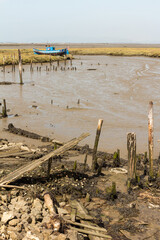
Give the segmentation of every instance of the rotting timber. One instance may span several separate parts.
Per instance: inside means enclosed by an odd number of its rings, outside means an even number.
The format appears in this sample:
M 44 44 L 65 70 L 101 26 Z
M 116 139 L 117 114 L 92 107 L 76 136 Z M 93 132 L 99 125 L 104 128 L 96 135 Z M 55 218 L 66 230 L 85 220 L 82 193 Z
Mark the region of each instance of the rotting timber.
M 8 150 L 3 151 L 4 158 L 0 158 L 0 165 L 3 172 L 0 173 L 3 178 L 1 178 L 1 204 L 0 212 L 1 220 L 0 227 L 2 233 L 9 237 L 10 232 L 14 233 L 17 239 L 21 239 L 25 237 L 31 232 L 31 236 L 40 239 L 45 239 L 46 235 L 50 240 L 55 233 L 59 239 L 79 239 L 79 235 L 83 239 L 116 239 L 127 240 L 131 236 L 144 237 L 153 235 L 158 236 L 160 230 L 157 224 L 153 226 L 150 220 L 151 214 L 153 223 L 156 217 L 151 213 L 156 210 L 157 214 L 159 210 L 160 181 L 158 179 L 154 182 L 148 182 L 144 174 L 145 165 L 149 170 L 149 161 L 146 155 L 139 155 L 136 164 L 136 172 L 137 176 L 141 176 L 139 182 L 135 179 L 131 183 L 131 187 L 129 192 L 127 192 L 127 175 L 125 171 L 121 173 L 118 169 L 127 169 L 127 161 L 121 158 L 119 167 L 115 168 L 115 155 L 97 151 L 97 163 L 102 165 L 101 172 L 92 172 L 88 165 L 92 158 L 94 150 L 90 149 L 88 145 L 81 147 L 75 145 L 76 138 L 65 145 L 55 150 L 54 144 L 46 145 L 47 153 L 40 147 L 40 153 L 44 156 L 35 160 L 30 160 L 27 156 L 31 155 L 30 148 L 24 156 L 24 151 L 16 157 L 16 153 L 11 156 L 7 155 Z M 52 156 L 51 170 L 49 178 L 47 175 L 48 164 L 46 159 Z M 154 171 L 157 167 L 158 161 L 154 161 Z M 84 163 L 79 163 L 78 158 L 84 159 Z M 145 211 L 150 211 L 147 218 L 146 213 L 144 216 Z M 7 140 L 2 140 L 3 144 L 7 144 Z M 55 223 L 60 224 L 59 231 L 57 227 Z M 77 159 L 76 168 L 74 168 L 75 162 L 75 158 Z M 68 150 L 63 153 L 64 148 Z M 19 169 L 24 169 L 25 165 L 25 172 Z M 7 215 L 8 220 L 4 219 Z M 46 197 L 48 203 L 46 204 Z

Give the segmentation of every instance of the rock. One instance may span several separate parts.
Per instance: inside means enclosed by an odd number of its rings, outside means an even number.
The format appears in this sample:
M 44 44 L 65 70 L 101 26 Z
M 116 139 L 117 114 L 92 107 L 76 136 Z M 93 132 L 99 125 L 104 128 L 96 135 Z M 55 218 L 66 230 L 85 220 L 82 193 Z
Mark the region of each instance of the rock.
M 18 235 L 15 231 L 10 231 L 12 232 L 8 231 L 9 235 L 10 235 L 10 239 L 15 240 L 16 240 L 20 239 Z
M 2 234 L 3 232 L 5 234 L 7 229 L 8 228 L 4 225 L 2 225 L 0 229 L 0 233 Z
M 8 211 L 10 212 L 4 212 L 1 219 L 1 222 L 5 224 L 10 220 L 14 219 L 15 215 L 14 215 L 13 211 Z
M 64 202 L 60 202 L 59 205 L 61 208 L 65 206 L 67 204 Z
M 36 198 L 35 200 L 34 198 L 33 207 L 34 208 L 38 209 L 36 210 L 40 212 L 41 212 L 42 208 L 42 204 L 40 200 L 41 199 Z
M 56 240 L 66 240 L 66 235 L 64 234 L 60 234 L 56 237 L 52 239 Z
M 26 236 L 21 240 L 40 240 L 39 237 L 36 236 L 31 233 L 31 231 L 27 231 L 27 232 Z
M 21 232 L 23 227 L 23 225 L 24 224 L 20 223 L 16 226 L 16 231 L 19 232 Z
M 68 211 L 62 208 L 58 208 L 58 211 L 59 215 L 67 215 L 68 213 Z
M 19 219 L 13 219 L 9 221 L 9 225 L 11 226 L 15 226 L 19 223 Z

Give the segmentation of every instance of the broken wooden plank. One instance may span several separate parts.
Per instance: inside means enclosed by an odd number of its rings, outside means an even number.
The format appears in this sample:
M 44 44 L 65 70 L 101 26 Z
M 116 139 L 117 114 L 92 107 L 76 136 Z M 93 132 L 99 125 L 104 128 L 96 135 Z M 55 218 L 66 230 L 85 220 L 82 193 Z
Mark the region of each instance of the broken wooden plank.
M 75 200 L 71 201 L 70 200 L 70 204 L 72 208 L 76 208 L 77 210 L 77 217 L 79 217 L 82 224 L 88 225 L 88 227 L 91 226 L 93 226 L 93 223 L 91 222 L 94 218 L 91 216 L 89 214 L 87 210 L 79 201 Z M 97 235 L 91 234 L 89 234 L 89 238 L 92 240 L 101 240 L 102 238 L 102 237 Z M 94 231 L 92 232 L 97 233 L 97 231 L 95 230 L 90 230 L 90 232 Z M 95 227 L 99 227 L 95 224 L 94 223 Z M 90 220 L 88 221 L 85 220 Z
M 30 171 L 41 165 L 41 164 L 45 162 L 49 159 L 54 156 L 56 156 L 60 155 L 70 149 L 76 145 L 82 140 L 88 136 L 89 136 L 89 133 L 85 133 L 80 136 L 81 137 L 75 138 L 67 143 L 63 146 L 42 157 L 36 160 L 35 160 L 28 164 L 24 166 L 22 166 L 16 170 L 12 172 L 6 176 L 2 177 L 0 180 L 0 186 L 3 185 L 5 185 L 16 180 L 17 179 L 25 173 Z
M 89 220 L 93 220 L 93 217 L 89 215 L 88 211 L 86 210 L 80 202 L 76 200 L 72 200 L 71 202 L 70 200 L 70 205 L 72 208 L 77 209 L 77 217 L 79 217 L 81 219 Z
M 91 231 L 86 230 L 73 227 L 70 227 L 70 228 L 79 232 L 84 233 L 86 234 L 95 236 L 107 239 L 112 239 L 112 237 L 108 235 L 103 235 L 105 234 L 98 233 L 94 231 L 93 232 Z
M 13 185 L 0 185 L 0 188 L 14 188 L 26 190 L 26 188 L 24 187 Z
M 6 154 L 2 154 L 1 153 L 0 158 L 5 158 L 12 157 L 21 156 L 27 154 L 28 155 L 29 154 L 33 154 L 33 152 L 32 151 L 28 152 L 29 151 L 24 151 L 22 152 L 8 153 L 9 154 L 4 153 Z
M 92 229 L 97 231 L 106 232 L 107 232 L 107 230 L 103 228 L 97 227 L 90 225 L 80 223 L 76 222 L 74 222 L 70 220 L 65 219 L 66 222 L 73 225 L 82 227 Z

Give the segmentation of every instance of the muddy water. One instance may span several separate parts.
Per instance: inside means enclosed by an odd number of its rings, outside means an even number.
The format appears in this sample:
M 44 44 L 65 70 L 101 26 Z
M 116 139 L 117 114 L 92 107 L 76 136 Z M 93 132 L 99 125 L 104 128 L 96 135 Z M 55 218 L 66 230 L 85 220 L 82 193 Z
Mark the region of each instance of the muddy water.
M 63 141 L 66 141 L 87 131 L 92 135 L 82 142 L 88 143 L 92 148 L 98 119 L 101 118 L 104 120 L 101 137 L 99 145 L 99 149 L 112 152 L 119 148 L 123 157 L 127 157 L 126 140 L 126 136 L 127 132 L 134 131 L 137 135 L 137 152 L 143 152 L 147 150 L 147 125 L 148 103 L 151 99 L 154 103 L 155 154 L 158 155 L 160 147 L 157 141 L 160 137 L 160 59 L 137 57 L 89 56 L 79 56 L 73 62 L 73 66 L 70 66 L 70 61 L 67 61 L 66 70 L 62 72 L 61 67 L 65 67 L 62 61 L 57 71 L 53 70 L 53 65 L 57 65 L 55 62 L 51 67 L 49 63 L 41 65 L 39 64 L 34 65 L 34 70 L 31 74 L 29 65 L 25 65 L 23 76 L 24 86 L 17 85 L 19 84 L 0 86 L 0 99 L 6 98 L 7 106 L 10 110 L 9 114 L 19 114 L 19 117 L 10 117 L 6 119 L 0 120 L 0 130 L 7 127 L 8 123 L 12 122 L 15 126 Z M 12 81 L 18 84 L 19 80 L 18 71 L 12 74 L 11 66 L 7 66 L 4 72 L 0 71 L 0 81 Z M 19 140 L 27 142 L 22 136 L 21 138 L 5 132 L 1 133 L 1 138 L 6 137 L 11 140 Z M 37 71 L 37 66 L 41 67 L 41 71 Z M 78 70 L 71 70 L 71 67 L 76 67 Z M 46 72 L 46 66 L 51 69 Z M 80 104 L 76 103 L 80 98 Z M 95 70 L 87 70 L 89 69 L 97 69 Z M 50 103 L 53 99 L 53 104 Z M 33 107 L 35 104 L 37 108 Z

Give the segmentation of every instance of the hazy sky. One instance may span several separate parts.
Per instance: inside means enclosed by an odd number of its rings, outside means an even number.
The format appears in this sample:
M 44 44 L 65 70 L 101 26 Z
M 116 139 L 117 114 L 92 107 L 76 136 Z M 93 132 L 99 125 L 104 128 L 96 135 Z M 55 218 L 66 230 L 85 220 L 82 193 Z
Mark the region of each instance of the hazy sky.
M 130 43 L 160 43 L 160 0 L 0 0 L 0 42 L 80 42 L 88 42 L 117 43 L 121 42 Z

